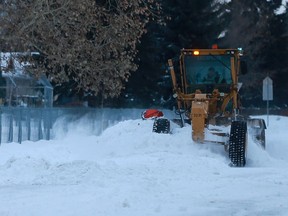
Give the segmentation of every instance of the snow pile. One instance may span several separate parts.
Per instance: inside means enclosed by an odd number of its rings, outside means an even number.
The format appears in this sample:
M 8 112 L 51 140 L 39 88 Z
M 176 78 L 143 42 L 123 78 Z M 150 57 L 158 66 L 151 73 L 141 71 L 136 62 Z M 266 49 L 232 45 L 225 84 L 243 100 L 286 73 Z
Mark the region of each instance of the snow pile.
M 287 127 L 288 117 L 270 116 L 270 124 L 266 131 L 267 137 L 267 151 L 263 150 L 249 139 L 247 167 L 243 168 L 232 168 L 228 166 L 229 160 L 222 145 L 197 145 L 192 142 L 190 126 L 180 128 L 172 123 L 172 134 L 160 134 L 152 133 L 153 120 L 144 121 L 140 119 L 123 121 L 105 130 L 101 136 L 90 135 L 78 125 L 75 132 L 71 129 L 66 135 L 59 129 L 61 139 L 50 141 L 46 141 L 3 144 L 0 148 L 0 216 L 7 216 L 52 216 L 96 216 L 138 216 L 159 215 L 163 216 L 214 215 L 287 215 L 288 209 L 287 199 L 288 195 L 288 174 L 287 170 L 288 160 L 286 156 L 288 152 L 288 145 L 285 133 Z

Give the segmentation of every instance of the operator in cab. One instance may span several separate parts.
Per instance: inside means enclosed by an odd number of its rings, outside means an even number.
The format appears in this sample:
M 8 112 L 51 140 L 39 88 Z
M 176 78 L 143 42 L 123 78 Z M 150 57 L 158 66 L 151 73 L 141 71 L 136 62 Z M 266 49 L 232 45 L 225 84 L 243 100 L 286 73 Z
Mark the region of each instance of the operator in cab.
M 204 76 L 203 82 L 206 83 L 219 83 L 220 77 L 219 73 L 216 71 L 214 67 L 210 67 L 208 70 L 208 72 L 206 76 L 205 78 Z

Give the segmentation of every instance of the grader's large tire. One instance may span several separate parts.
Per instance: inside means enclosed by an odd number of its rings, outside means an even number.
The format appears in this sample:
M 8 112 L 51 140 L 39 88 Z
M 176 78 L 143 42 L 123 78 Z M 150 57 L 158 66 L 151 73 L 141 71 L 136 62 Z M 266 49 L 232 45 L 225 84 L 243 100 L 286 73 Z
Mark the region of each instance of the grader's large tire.
M 229 144 L 229 157 L 231 161 L 231 166 L 240 167 L 244 167 L 246 163 L 246 155 L 247 135 L 247 123 L 243 121 L 233 121 L 231 125 L 230 135 Z
M 153 125 L 153 132 L 159 133 L 163 133 L 166 134 L 170 133 L 170 121 L 168 119 L 164 118 L 156 118 Z

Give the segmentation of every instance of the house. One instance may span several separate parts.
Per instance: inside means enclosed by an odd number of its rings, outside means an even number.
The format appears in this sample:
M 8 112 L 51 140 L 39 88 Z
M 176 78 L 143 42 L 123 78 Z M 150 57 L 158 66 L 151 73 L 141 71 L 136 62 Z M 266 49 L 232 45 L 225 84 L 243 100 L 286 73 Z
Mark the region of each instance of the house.
M 30 63 L 26 61 L 23 61 L 23 57 L 35 55 L 40 55 L 37 53 L 27 53 L 15 52 L 5 53 L 1 52 L 0 55 L 1 68 L 0 79 L 0 105 L 5 106 L 12 106 L 35 107 L 53 107 L 53 88 L 51 84 L 48 80 L 45 75 L 40 76 L 40 78 L 32 77 L 29 73 L 29 69 Z

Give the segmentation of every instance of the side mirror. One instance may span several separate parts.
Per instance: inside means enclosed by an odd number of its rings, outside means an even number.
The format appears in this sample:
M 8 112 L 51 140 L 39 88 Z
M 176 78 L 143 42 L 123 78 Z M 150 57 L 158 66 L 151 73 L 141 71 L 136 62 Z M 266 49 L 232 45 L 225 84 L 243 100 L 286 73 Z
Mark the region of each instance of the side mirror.
M 240 62 L 240 70 L 241 74 L 243 74 L 244 75 L 248 73 L 248 70 L 246 61 L 242 60 Z

